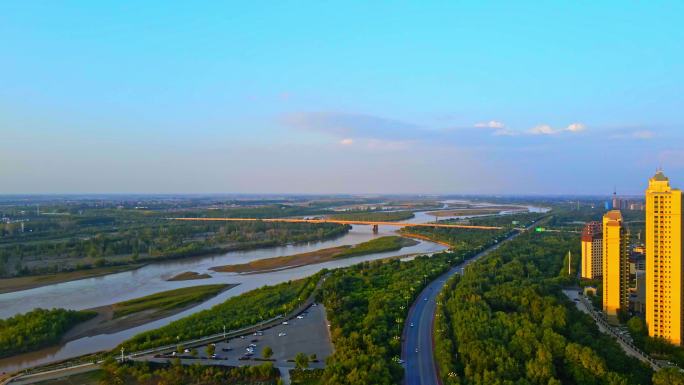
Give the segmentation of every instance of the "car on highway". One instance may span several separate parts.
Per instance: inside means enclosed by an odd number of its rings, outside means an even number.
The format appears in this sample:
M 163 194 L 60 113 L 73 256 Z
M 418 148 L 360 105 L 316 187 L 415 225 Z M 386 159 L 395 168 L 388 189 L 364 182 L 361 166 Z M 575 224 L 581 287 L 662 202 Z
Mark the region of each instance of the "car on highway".
M 410 327 L 414 327 L 414 323 L 412 321 L 410 324 Z
M 283 321 L 282 324 L 284 325 L 288 325 L 289 324 L 288 321 Z
M 282 337 L 288 335 L 284 332 L 281 332 L 277 334 L 279 335 L 277 336 Z
M 299 315 L 295 318 L 299 319 L 303 319 L 305 317 L 303 315 Z
M 425 296 L 424 301 L 428 301 L 428 297 L 426 297 Z
M 418 354 L 419 350 L 416 346 L 415 351 L 416 354 L 417 352 Z

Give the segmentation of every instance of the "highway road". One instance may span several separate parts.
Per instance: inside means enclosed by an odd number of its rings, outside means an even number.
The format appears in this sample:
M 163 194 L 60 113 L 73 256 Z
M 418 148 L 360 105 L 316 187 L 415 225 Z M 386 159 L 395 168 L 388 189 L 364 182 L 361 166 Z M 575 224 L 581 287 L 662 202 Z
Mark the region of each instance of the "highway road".
M 465 267 L 499 248 L 502 244 L 511 240 L 521 233 L 517 230 L 514 234 L 481 252 L 472 258 L 452 268 L 430 283 L 419 295 L 409 311 L 403 333 L 402 357 L 405 367 L 405 385 L 436 385 L 441 384 L 437 374 L 436 364 L 434 359 L 433 328 L 433 321 L 436 309 L 436 297 L 448 279 L 455 274 L 462 274 Z M 538 221 L 526 228 L 531 229 Z

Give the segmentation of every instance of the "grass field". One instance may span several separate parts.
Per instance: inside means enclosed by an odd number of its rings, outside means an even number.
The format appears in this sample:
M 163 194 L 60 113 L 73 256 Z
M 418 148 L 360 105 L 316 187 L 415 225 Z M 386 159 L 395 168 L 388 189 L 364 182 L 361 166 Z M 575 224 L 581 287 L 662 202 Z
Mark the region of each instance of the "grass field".
M 398 236 L 387 236 L 378 238 L 356 245 L 347 245 L 323 249 L 310 252 L 286 256 L 256 260 L 248 263 L 213 267 L 211 270 L 225 272 L 252 273 L 289 268 L 305 265 L 326 262 L 334 259 L 351 257 L 381 252 L 398 250 L 404 247 L 414 245 L 418 242 L 414 240 Z
M 163 311 L 179 308 L 207 299 L 232 286 L 230 285 L 219 284 L 215 285 L 206 285 L 183 288 L 162 292 L 131 300 L 118 303 L 113 305 L 114 313 L 114 318 L 123 316 L 148 310 Z

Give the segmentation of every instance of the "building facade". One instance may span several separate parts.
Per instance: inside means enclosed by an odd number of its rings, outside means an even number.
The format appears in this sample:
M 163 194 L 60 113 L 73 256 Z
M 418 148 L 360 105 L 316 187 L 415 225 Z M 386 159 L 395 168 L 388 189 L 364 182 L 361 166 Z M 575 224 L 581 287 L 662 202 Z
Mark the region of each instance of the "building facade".
M 582 255 L 581 272 L 581 278 L 594 279 L 602 276 L 602 244 L 603 240 L 602 233 L 602 224 L 596 221 L 585 224 L 582 234 L 581 241 L 581 251 Z
M 629 307 L 629 272 L 628 249 L 628 239 L 629 235 L 620 210 L 612 210 L 605 214 L 603 218 L 603 246 L 602 266 L 603 288 L 603 310 L 609 316 L 616 316 L 620 310 L 627 310 Z
M 659 170 L 654 177 L 649 180 L 649 185 L 646 192 L 646 320 L 650 337 L 662 337 L 674 344 L 681 345 L 683 336 L 682 275 L 682 192 L 678 189 L 672 189 L 668 178 Z

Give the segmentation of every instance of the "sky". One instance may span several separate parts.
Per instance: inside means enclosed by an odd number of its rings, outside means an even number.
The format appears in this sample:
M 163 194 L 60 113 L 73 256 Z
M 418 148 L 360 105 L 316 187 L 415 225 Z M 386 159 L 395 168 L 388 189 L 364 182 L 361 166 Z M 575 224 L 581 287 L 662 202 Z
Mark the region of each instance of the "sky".
M 657 168 L 662 166 L 676 188 L 684 186 L 684 1 L 634 2 L 630 1 L 570 2 L 528 1 L 371 1 L 132 2 L 112 1 L 9 1 L 0 2 L 0 193 L 331 193 L 586 194 L 641 194 Z

